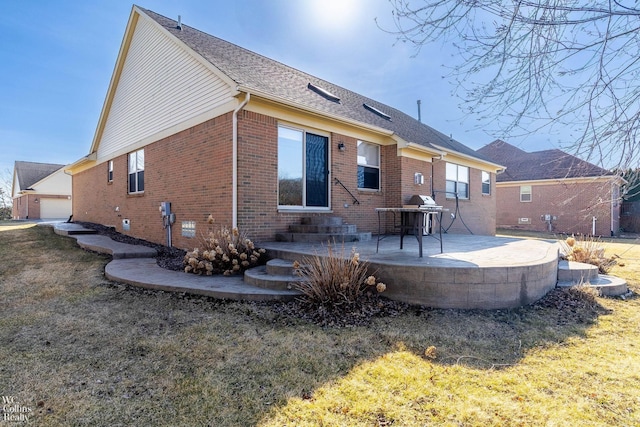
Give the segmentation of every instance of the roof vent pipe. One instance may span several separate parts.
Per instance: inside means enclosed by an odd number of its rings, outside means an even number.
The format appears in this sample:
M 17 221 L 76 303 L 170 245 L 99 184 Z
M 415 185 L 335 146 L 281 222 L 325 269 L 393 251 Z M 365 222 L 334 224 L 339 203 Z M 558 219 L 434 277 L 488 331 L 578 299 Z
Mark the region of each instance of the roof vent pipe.
M 417 100 L 417 107 L 418 117 L 418 121 L 421 122 L 421 100 Z
M 181 31 L 182 29 L 181 17 L 182 16 L 178 15 L 178 19 L 177 26 L 176 28 Z

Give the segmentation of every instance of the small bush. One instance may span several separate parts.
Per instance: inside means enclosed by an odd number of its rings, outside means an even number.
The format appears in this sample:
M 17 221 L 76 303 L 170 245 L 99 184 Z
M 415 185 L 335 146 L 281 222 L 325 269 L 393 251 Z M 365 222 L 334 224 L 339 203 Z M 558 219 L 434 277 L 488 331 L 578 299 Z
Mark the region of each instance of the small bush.
M 377 282 L 376 278 L 368 273 L 368 262 L 364 262 L 359 259 L 359 254 L 352 249 L 349 257 L 344 257 L 344 246 L 340 255 L 333 250 L 332 245 L 327 245 L 327 256 L 318 256 L 306 257 L 300 262 L 293 263 L 297 273 L 303 280 L 294 284 L 295 288 L 302 292 L 306 301 L 313 304 L 330 305 L 354 304 L 365 292 L 378 293 L 384 292 L 386 285 L 381 282 Z
M 10 207 L 0 207 L 0 220 L 8 220 L 12 218 L 12 208 Z
M 211 227 L 209 231 L 201 236 L 200 247 L 188 252 L 183 259 L 184 271 L 188 273 L 211 275 L 218 274 L 230 275 L 236 273 L 240 273 L 249 268 L 259 264 L 261 256 L 267 251 L 255 247 L 254 243 L 236 228 L 230 229 L 224 225 L 218 228 Z M 209 215 L 207 222 L 212 226 L 214 222 L 213 217 Z
M 600 240 L 590 236 L 579 235 L 578 238 L 571 236 L 559 242 L 561 247 L 562 252 L 561 256 L 564 260 L 590 264 L 597 266 L 601 274 L 606 274 L 613 266 L 617 265 L 617 256 L 605 257 L 604 253 L 605 251 Z

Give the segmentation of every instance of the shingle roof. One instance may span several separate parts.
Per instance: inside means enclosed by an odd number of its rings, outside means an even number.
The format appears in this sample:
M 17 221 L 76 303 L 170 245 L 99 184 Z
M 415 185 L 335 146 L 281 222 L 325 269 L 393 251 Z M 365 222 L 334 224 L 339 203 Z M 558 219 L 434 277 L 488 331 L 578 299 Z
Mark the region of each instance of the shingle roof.
M 572 178 L 583 177 L 595 177 L 611 175 L 609 171 L 582 160 L 574 156 L 557 149 L 539 151 L 530 153 L 522 150 L 501 140 L 497 140 L 477 150 L 492 161 L 508 167 L 505 172 L 497 176 L 497 182 Z
M 432 148 L 434 144 L 449 150 L 486 161 L 491 161 L 474 150 L 398 110 L 369 98 L 238 46 L 183 24 L 181 30 L 177 28 L 177 22 L 151 11 L 137 7 L 240 86 L 286 100 L 300 106 L 392 131 L 406 141 Z M 309 88 L 309 83 L 325 90 L 338 97 L 338 102 Z M 390 116 L 390 120 L 366 108 L 364 103 Z
M 45 178 L 65 166 L 60 164 L 52 164 L 21 161 L 15 161 L 15 171 L 19 186 L 21 190 L 27 189 L 39 181 Z

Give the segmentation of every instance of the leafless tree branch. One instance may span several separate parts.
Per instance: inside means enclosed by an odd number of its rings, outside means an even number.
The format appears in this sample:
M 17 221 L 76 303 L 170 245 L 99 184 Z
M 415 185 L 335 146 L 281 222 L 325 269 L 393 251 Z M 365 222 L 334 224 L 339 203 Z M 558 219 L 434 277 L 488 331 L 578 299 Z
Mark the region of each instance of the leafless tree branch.
M 640 123 L 640 10 L 635 2 L 619 0 L 511 0 L 388 0 L 393 8 L 394 28 L 387 31 L 396 35 L 399 41 L 413 45 L 417 56 L 422 47 L 433 42 L 444 43 L 454 48 L 457 61 L 448 66 L 448 76 L 456 87 L 455 91 L 461 98 L 463 110 L 487 123 L 504 138 L 523 136 L 544 131 L 552 134 L 559 128 L 572 130 L 573 138 L 562 143 L 562 147 L 587 160 L 609 168 L 638 167 L 640 158 L 637 136 Z

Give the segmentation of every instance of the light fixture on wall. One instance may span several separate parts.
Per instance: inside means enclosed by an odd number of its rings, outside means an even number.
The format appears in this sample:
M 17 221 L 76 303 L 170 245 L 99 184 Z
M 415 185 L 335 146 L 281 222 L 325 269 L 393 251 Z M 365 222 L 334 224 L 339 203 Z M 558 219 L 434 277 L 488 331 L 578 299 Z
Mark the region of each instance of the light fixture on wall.
M 339 141 L 338 146 L 339 151 L 345 151 L 346 148 L 344 143 Z
M 39 199 L 37 197 L 34 201 L 35 203 L 39 203 Z
M 414 183 L 417 185 L 423 185 L 424 183 L 424 177 L 422 173 L 415 173 L 414 176 Z

